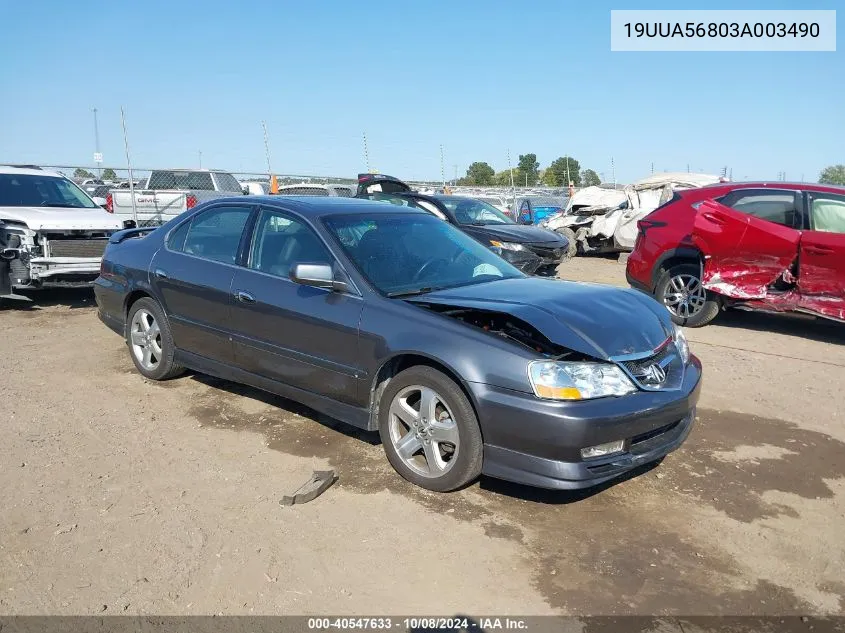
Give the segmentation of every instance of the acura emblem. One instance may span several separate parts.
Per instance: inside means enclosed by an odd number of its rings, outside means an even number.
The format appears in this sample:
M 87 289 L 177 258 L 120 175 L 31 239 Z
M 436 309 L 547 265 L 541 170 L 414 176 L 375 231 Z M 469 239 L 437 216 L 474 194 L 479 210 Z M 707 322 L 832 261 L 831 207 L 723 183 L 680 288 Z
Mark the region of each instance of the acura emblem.
M 643 370 L 642 376 L 645 382 L 652 384 L 660 384 L 666 379 L 666 372 L 659 364 L 652 364 Z

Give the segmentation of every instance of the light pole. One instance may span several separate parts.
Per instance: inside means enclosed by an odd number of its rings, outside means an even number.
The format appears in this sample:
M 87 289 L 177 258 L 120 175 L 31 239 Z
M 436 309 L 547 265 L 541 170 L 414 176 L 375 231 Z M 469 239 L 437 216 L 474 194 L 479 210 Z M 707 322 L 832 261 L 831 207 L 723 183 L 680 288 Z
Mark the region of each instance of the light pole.
M 202 168 L 202 151 L 198 149 L 199 167 L 201 170 Z
M 93 113 L 94 123 L 95 145 L 95 153 L 94 157 L 96 162 L 98 166 L 98 178 L 100 178 L 102 174 L 101 163 L 102 165 L 102 157 L 100 153 L 99 138 L 98 125 L 97 112 L 97 108 L 95 107 L 92 109 Z

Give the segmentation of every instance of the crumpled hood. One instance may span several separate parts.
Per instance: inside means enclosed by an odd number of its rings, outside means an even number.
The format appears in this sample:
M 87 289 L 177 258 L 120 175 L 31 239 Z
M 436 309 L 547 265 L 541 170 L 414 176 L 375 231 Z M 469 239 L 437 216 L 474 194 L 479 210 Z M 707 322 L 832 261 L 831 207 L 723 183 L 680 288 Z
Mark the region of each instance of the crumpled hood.
M 592 357 L 605 360 L 621 355 L 650 352 L 655 349 L 672 334 L 672 326 L 668 311 L 656 301 L 634 290 L 617 288 L 605 285 L 537 278 L 521 278 L 497 281 L 430 293 L 406 299 L 411 302 L 447 305 L 506 313 L 529 323 L 555 344 Z
M 121 222 L 112 215 L 100 208 L 90 209 L 43 207 L 0 207 L 0 219 L 15 221 L 23 223 L 33 230 L 114 230 L 122 228 Z
M 561 246 L 564 246 L 565 238 L 549 230 L 535 226 L 512 224 L 504 224 L 502 225 L 487 225 L 476 227 L 471 227 L 481 230 L 491 238 L 520 243 L 534 243 L 561 242 Z

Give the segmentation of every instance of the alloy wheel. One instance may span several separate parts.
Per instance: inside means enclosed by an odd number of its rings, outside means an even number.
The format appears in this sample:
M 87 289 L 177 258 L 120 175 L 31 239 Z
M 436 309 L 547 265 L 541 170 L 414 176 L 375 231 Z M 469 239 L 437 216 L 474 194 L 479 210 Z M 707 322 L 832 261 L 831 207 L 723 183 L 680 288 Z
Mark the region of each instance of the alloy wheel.
M 390 439 L 399 458 L 412 470 L 422 476 L 431 478 L 440 477 L 449 471 L 455 463 L 460 443 L 457 424 L 451 411 L 442 397 L 431 388 L 420 385 L 410 385 L 397 393 L 390 405 L 388 426 Z
M 145 309 L 140 309 L 134 314 L 130 326 L 130 336 L 132 352 L 138 362 L 148 371 L 155 370 L 163 358 L 160 327 L 152 313 Z
M 664 304 L 670 312 L 678 317 L 686 319 L 693 317 L 702 310 L 707 300 L 706 292 L 698 276 L 683 273 L 670 277 L 663 299 Z

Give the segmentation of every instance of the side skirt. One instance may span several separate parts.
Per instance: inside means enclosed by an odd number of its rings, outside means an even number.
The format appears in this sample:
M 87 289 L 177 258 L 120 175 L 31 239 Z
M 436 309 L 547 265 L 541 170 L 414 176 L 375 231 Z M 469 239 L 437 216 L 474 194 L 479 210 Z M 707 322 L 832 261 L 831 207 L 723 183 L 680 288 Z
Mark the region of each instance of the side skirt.
M 198 372 L 234 382 L 247 385 L 297 402 L 311 408 L 316 411 L 361 429 L 369 430 L 370 414 L 369 409 L 356 407 L 258 375 L 188 352 L 177 350 L 175 354 L 176 362 Z

